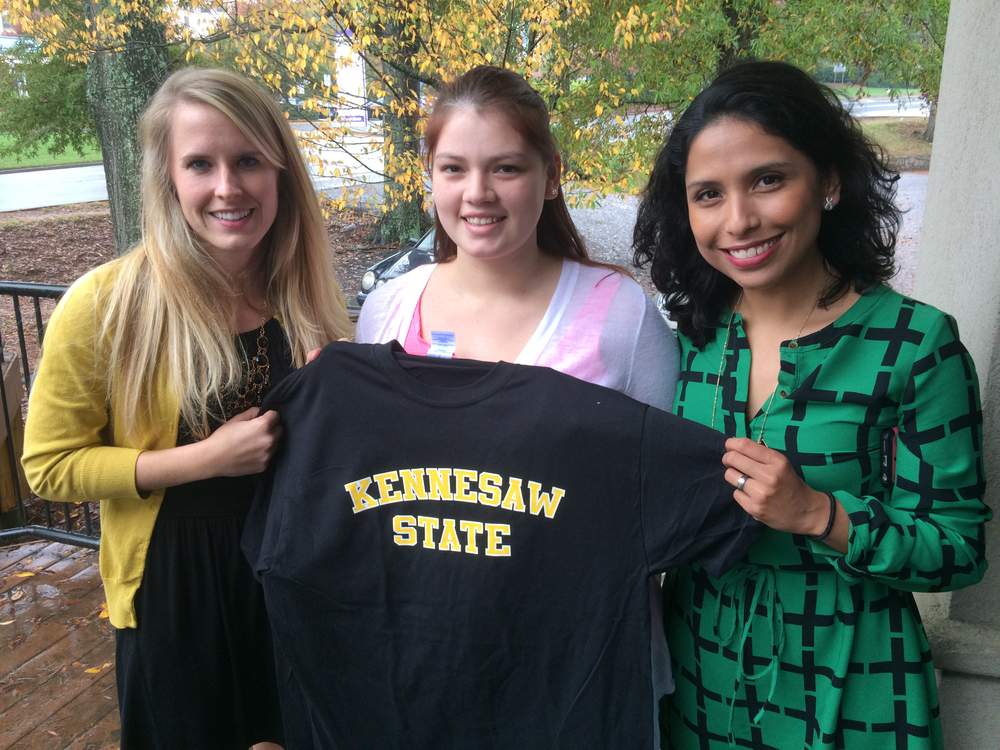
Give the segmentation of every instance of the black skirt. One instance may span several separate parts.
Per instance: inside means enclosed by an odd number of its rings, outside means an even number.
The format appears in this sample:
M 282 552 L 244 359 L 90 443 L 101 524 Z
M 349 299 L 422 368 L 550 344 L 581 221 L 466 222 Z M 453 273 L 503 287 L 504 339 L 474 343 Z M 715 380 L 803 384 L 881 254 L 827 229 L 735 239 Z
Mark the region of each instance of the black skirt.
M 245 750 L 257 741 L 283 742 L 271 637 L 264 606 L 263 593 L 241 551 L 240 538 L 250 496 L 235 497 L 171 492 L 164 500 L 149 547 L 143 580 L 135 600 L 138 628 L 116 630 L 116 665 L 122 729 L 121 749 Z

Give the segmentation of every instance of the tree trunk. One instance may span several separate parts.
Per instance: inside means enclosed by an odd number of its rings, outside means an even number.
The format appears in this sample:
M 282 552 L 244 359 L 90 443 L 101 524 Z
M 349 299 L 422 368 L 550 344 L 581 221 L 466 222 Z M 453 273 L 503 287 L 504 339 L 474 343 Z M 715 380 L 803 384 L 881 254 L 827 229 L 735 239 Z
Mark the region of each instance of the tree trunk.
M 140 239 L 140 168 L 141 152 L 137 129 L 138 121 L 149 99 L 167 76 L 168 66 L 164 29 L 145 18 L 122 19 L 130 28 L 121 52 L 99 52 L 90 60 L 87 73 L 87 98 L 94 118 L 102 152 L 113 227 L 116 252 L 121 255 Z M 98 2 L 91 2 L 90 8 L 94 10 Z
M 929 114 L 928 121 L 922 136 L 923 140 L 933 143 L 936 120 L 937 101 L 932 99 L 929 103 Z
M 733 35 L 732 39 L 727 39 L 720 45 L 717 69 L 717 74 L 740 62 L 747 60 L 751 53 L 753 44 L 756 38 L 756 32 L 764 18 L 763 12 L 759 7 L 747 8 L 745 3 L 734 3 L 734 0 L 724 0 L 721 7 L 722 12 Z
M 401 242 L 411 238 L 419 237 L 427 223 L 422 206 L 422 197 L 418 195 L 404 200 L 402 186 L 392 180 L 391 176 L 385 187 L 385 201 L 396 205 L 382 217 L 375 229 L 375 241 L 383 244 Z M 417 116 L 398 116 L 390 107 L 386 107 L 383 116 L 386 140 L 392 145 L 393 151 L 397 156 L 409 153 L 419 158 L 419 138 L 417 132 Z M 386 61 L 384 68 L 392 79 L 392 87 L 396 92 L 396 101 L 417 101 L 419 94 L 419 81 L 392 66 L 391 62 Z M 384 32 L 390 34 L 399 33 L 398 29 L 387 28 Z M 405 56 L 407 52 L 404 48 L 399 54 Z M 416 52 L 415 45 L 412 52 Z

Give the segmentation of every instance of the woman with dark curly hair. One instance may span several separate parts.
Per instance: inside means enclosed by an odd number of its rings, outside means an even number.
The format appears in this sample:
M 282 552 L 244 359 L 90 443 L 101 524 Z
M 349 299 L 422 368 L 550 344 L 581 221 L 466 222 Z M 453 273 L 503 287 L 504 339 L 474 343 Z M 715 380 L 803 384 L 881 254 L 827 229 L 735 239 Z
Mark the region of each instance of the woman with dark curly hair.
M 985 569 L 983 524 L 990 516 L 982 498 L 981 419 L 976 374 L 951 317 L 888 288 L 900 216 L 893 200 L 896 177 L 832 93 L 791 65 L 756 61 L 729 68 L 703 91 L 678 120 L 654 165 L 633 236 L 636 261 L 652 263 L 652 275 L 678 328 L 683 353 L 674 411 L 730 435 L 723 460 L 737 502 L 770 528 L 751 549 L 745 564 L 717 579 L 696 568 L 684 570 L 675 581 L 666 622 L 677 685 L 667 713 L 671 747 L 933 748 L 942 746 L 933 663 L 912 592 L 952 590 L 978 582 Z

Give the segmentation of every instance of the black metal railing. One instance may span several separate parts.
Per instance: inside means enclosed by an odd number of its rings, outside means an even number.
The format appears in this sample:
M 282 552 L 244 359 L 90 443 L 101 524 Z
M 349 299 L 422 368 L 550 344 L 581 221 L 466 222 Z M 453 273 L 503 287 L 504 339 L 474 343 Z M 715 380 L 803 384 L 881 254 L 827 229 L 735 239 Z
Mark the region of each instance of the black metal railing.
M 26 399 L 31 387 L 34 367 L 38 361 L 44 336 L 44 325 L 55 304 L 66 291 L 67 286 L 24 282 L 0 281 L 0 404 L 3 420 L 3 444 L 0 448 L 0 545 L 36 540 L 46 540 L 92 548 L 99 547 L 100 529 L 99 514 L 93 502 L 71 503 L 50 502 L 34 495 L 27 486 L 20 466 Z M 357 308 L 348 311 L 352 320 L 357 320 Z
M 99 545 L 100 527 L 98 513 L 93 503 L 54 503 L 34 496 L 27 487 L 20 466 L 26 398 L 31 386 L 33 368 L 38 359 L 44 336 L 44 323 L 55 304 L 65 291 L 66 286 L 34 283 L 0 281 L 0 403 L 3 419 L 4 439 L 0 459 L 0 545 L 39 539 L 95 548 Z M 16 338 L 16 349 L 11 341 Z

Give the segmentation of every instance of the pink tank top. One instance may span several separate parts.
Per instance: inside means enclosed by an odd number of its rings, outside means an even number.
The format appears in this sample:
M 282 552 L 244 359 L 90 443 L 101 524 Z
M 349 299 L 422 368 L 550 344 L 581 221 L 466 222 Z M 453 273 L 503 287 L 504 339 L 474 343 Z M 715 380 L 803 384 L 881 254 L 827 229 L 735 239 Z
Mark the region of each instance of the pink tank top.
M 421 334 L 422 322 L 421 311 L 422 294 L 414 309 L 409 328 L 403 346 L 405 352 L 412 355 L 421 356 L 427 356 L 430 346 L 429 342 L 424 339 Z

